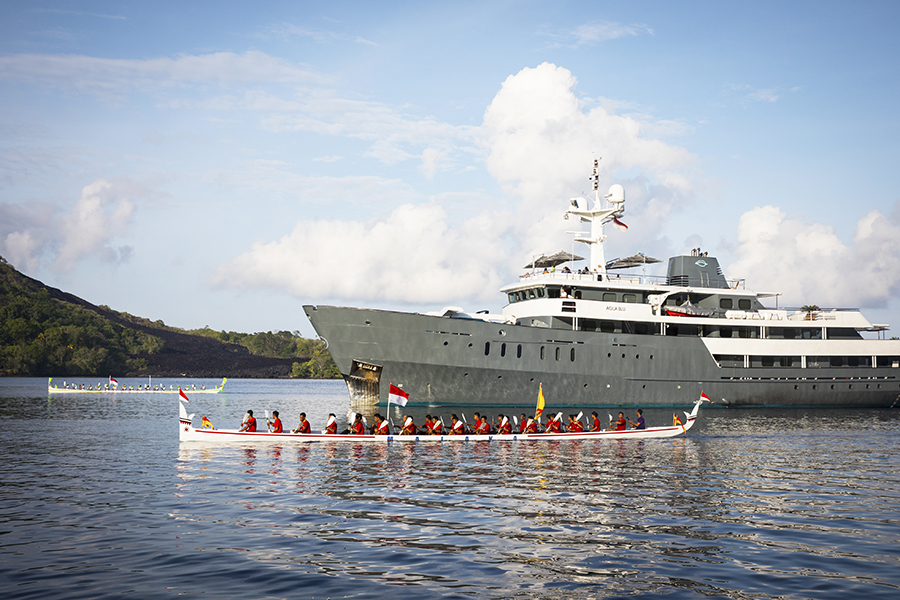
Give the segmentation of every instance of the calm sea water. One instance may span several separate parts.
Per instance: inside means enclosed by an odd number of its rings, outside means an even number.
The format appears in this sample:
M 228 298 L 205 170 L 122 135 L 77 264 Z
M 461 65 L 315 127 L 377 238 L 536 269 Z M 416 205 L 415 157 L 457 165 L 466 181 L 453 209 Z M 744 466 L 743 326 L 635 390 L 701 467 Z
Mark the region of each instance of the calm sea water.
M 900 410 L 701 410 L 700 421 L 686 436 L 670 440 L 579 442 L 516 442 L 368 445 L 352 443 L 207 445 L 178 442 L 175 395 L 48 395 L 44 379 L 0 379 L 2 482 L 0 486 L 0 586 L 4 598 L 166 598 L 182 595 L 222 598 L 509 598 L 663 596 L 670 598 L 900 598 Z M 279 410 L 287 425 L 293 427 L 301 410 L 320 428 L 329 411 L 345 417 L 349 402 L 343 382 L 235 380 L 220 395 L 191 395 L 190 412 L 207 415 L 217 427 L 236 427 L 246 409 Z M 671 424 L 671 410 L 645 411 L 649 425 Z M 409 410 L 419 421 L 428 408 Z

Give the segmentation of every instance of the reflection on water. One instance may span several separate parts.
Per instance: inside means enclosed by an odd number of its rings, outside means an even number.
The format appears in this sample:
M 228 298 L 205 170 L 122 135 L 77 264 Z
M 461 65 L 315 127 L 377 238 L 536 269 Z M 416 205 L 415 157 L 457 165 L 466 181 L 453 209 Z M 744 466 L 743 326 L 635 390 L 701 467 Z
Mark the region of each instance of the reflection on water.
M 203 445 L 177 442 L 174 402 L 164 400 L 49 403 L 45 397 L 8 393 L 0 398 L 0 411 L 6 423 L 1 451 L 6 474 L 0 495 L 0 580 L 8 598 L 166 597 L 182 594 L 232 598 L 553 597 L 588 598 L 644 594 L 670 597 L 799 598 L 896 597 L 900 583 L 898 413 L 891 411 L 702 411 L 700 423 L 685 437 L 667 440 L 385 444 L 336 443 Z M 317 416 L 333 412 L 347 390 L 284 382 L 237 382 L 229 396 L 192 402 L 198 412 L 213 405 L 224 420 L 269 401 L 288 415 L 302 408 Z M 660 411 L 655 420 L 671 419 L 671 411 Z

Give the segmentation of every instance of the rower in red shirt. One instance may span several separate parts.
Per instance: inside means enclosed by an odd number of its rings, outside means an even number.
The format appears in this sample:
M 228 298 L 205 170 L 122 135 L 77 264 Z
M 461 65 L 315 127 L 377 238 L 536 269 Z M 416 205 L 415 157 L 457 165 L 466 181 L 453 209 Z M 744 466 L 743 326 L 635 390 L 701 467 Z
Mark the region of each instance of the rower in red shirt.
M 512 426 L 508 418 L 502 414 L 499 415 L 500 421 L 498 428 L 498 434 L 507 435 L 512 433 Z
M 390 425 L 387 420 L 383 419 L 380 414 L 376 414 L 374 417 L 375 424 L 374 431 L 373 430 L 374 435 L 390 435 Z
M 432 420 L 431 435 L 443 435 L 443 424 L 439 417 L 433 417 Z
M 575 415 L 569 415 L 569 422 L 567 425 L 567 432 L 583 432 L 583 426 L 580 420 L 576 420 Z
M 465 424 L 457 418 L 456 414 L 451 414 L 451 421 L 452 425 L 451 429 L 450 434 L 455 435 L 461 435 L 465 433 Z
M 478 414 L 480 413 L 475 413 L 476 420 L 474 433 L 480 435 L 485 435 L 490 434 L 490 426 L 486 419 Z
M 537 421 L 532 418 L 528 418 L 524 433 L 538 433 L 538 426 Z
M 593 419 L 592 420 L 591 427 L 588 431 L 594 432 L 602 430 L 602 425 L 599 419 L 598 413 L 595 411 L 591 413 Z
M 324 429 L 322 433 L 329 434 L 336 434 L 337 426 L 335 414 L 331 413 Z
M 411 416 L 407 416 L 404 422 L 404 425 L 399 435 L 417 435 L 417 429 L 415 425 Z
M 433 435 L 433 422 L 432 418 L 430 414 L 425 416 L 425 424 L 424 426 L 426 435 Z
M 362 415 L 357 413 L 355 416 L 354 421 L 350 428 L 350 434 L 355 435 L 361 435 L 365 434 L 365 429 L 362 418 Z
M 561 414 L 558 414 L 555 418 L 551 419 L 548 423 L 546 430 L 547 433 L 561 433 Z
M 522 413 L 519 425 L 519 433 L 526 433 L 527 423 L 528 420 L 525 413 Z
M 273 418 L 274 420 L 270 423 L 267 421 L 271 433 L 283 433 L 283 426 L 280 420 L 278 411 L 273 411 Z
M 245 417 L 243 424 L 239 430 L 241 432 L 256 432 L 256 421 L 253 415 L 252 410 L 248 410 Z
M 310 425 L 309 421 L 307 421 L 305 412 L 299 415 L 300 422 L 296 429 L 292 430 L 292 433 L 310 433 Z
M 609 431 L 622 431 L 626 429 L 626 420 L 622 411 L 618 413 L 618 418 L 615 422 L 610 424 Z

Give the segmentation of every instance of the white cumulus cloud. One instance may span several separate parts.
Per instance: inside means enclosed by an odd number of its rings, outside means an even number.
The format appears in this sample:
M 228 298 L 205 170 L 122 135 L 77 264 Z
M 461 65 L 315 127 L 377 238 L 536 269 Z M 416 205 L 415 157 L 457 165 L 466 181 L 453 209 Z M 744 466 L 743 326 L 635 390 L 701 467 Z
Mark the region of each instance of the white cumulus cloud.
M 857 222 L 851 244 L 844 244 L 831 226 L 787 216 L 778 206 L 755 207 L 742 216 L 738 228 L 737 260 L 726 271 L 747 280 L 748 288 L 760 291 L 779 291 L 783 293 L 781 304 L 788 306 L 815 304 L 821 307 L 851 306 L 877 308 L 886 306 L 900 291 L 900 227 L 878 210 L 871 210 Z
M 260 242 L 228 263 L 220 266 L 214 277 L 214 283 L 235 288 L 277 288 L 304 298 L 341 298 L 421 304 L 444 303 L 450 298 L 486 299 L 496 295 L 501 282 L 495 267 L 503 251 L 499 246 L 498 226 L 503 221 L 497 216 L 485 213 L 454 228 L 449 225 L 446 212 L 435 204 L 420 205 L 404 204 L 395 209 L 387 218 L 371 222 L 349 221 L 300 221 L 291 232 L 275 242 Z

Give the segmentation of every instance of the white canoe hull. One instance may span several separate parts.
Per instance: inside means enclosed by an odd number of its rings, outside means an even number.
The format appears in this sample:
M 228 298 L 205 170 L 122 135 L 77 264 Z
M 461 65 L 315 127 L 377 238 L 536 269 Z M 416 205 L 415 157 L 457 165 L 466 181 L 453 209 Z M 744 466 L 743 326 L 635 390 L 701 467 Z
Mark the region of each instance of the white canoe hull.
M 223 430 L 195 429 L 192 425 L 193 414 L 188 416 L 183 405 L 180 401 L 179 434 L 181 442 L 243 442 L 247 443 L 266 442 L 298 442 L 302 443 L 317 442 L 391 443 L 412 442 L 515 441 L 536 440 L 540 441 L 555 440 L 608 440 L 672 438 L 686 433 L 696 421 L 699 407 L 703 400 L 696 402 L 691 413 L 685 412 L 686 419 L 682 425 L 635 430 L 567 433 L 556 433 L 464 435 L 360 435 L 311 433 L 307 434 L 257 432 L 241 432 L 237 430 Z

